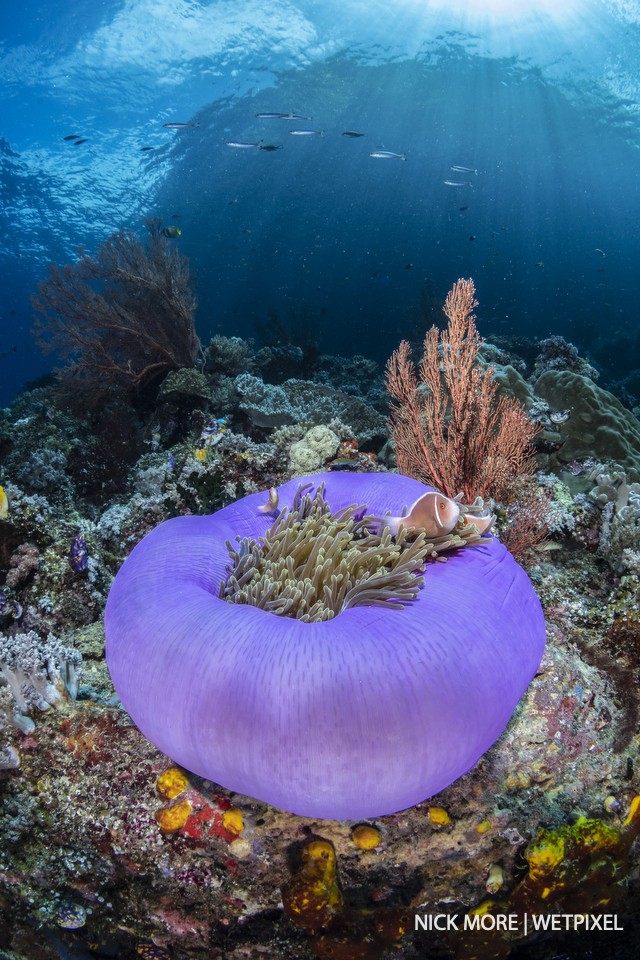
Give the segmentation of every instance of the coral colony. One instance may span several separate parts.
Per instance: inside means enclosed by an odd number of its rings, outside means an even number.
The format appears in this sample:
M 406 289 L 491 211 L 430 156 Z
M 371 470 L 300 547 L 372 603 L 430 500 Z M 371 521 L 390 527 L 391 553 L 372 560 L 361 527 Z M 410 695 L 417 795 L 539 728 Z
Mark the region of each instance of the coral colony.
M 264 345 L 218 334 L 201 350 L 188 268 L 172 231 L 151 220 L 147 244 L 121 231 L 68 267 L 54 267 L 35 298 L 38 336 L 68 359 L 52 383 L 25 390 L 0 416 L 0 944 L 14 957 L 98 955 L 155 959 L 301 955 L 382 960 L 392 952 L 496 960 L 541 932 L 616 929 L 637 918 L 637 865 L 632 856 L 640 829 L 637 740 L 640 723 L 640 431 L 631 380 L 615 387 L 625 403 L 596 383 L 598 371 L 559 336 L 528 344 L 485 344 L 475 328 L 473 282 L 460 279 L 445 300 L 446 329 L 429 329 L 420 356 L 403 342 L 382 371 L 367 357 L 334 357 L 279 337 Z

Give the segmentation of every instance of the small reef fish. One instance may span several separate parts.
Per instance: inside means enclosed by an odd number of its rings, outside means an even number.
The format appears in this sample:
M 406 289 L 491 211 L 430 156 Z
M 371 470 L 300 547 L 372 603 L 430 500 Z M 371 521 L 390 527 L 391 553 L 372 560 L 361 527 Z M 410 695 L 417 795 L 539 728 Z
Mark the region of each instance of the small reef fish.
M 180 237 L 182 232 L 181 228 L 175 225 L 165 226 L 162 230 L 162 235 L 168 238 L 173 239 Z
M 324 137 L 324 131 L 320 130 L 301 129 L 299 130 L 290 130 L 288 131 L 290 135 L 297 136 L 305 137 L 312 136 L 319 136 Z
M 73 144 L 75 146 L 83 144 L 87 142 L 87 138 L 79 138 L 81 139 L 76 139 Z
M 299 115 L 291 112 L 284 113 L 282 112 L 263 112 L 255 114 L 256 118 L 261 119 L 279 119 L 296 121 L 303 120 L 311 120 L 311 117 Z
M 259 512 L 266 513 L 272 513 L 277 510 L 279 501 L 279 495 L 276 487 L 272 487 L 269 491 L 269 497 L 267 503 L 262 505 L 257 508 Z
M 549 418 L 552 423 L 558 425 L 567 422 L 571 415 L 571 411 L 567 409 L 563 410 L 557 411 L 551 413 Z
M 151 430 L 151 438 L 150 442 L 152 450 L 156 451 L 159 449 L 161 442 L 161 428 L 160 424 L 155 424 Z
M 376 159 L 391 159 L 406 160 L 406 155 L 389 151 L 379 150 L 381 151 L 374 151 L 369 154 L 370 157 Z
M 79 135 L 73 134 L 75 135 L 70 135 L 64 136 L 63 140 L 65 141 L 69 141 L 76 140 L 80 138 L 80 135 Z
M 348 130 L 342 132 L 341 136 L 348 138 L 358 138 L 364 136 L 364 133 L 355 131 Z
M 0 486 L 0 519 L 5 519 L 8 515 L 8 511 L 9 505 L 7 496 L 2 486 Z
M 215 446 L 222 440 L 223 436 L 227 431 L 228 418 L 223 417 L 211 421 L 207 426 L 203 428 L 200 438 L 200 443 L 204 445 L 200 450 L 204 449 L 206 455 L 202 459 L 206 459 L 207 448 Z M 198 450 L 195 454 L 198 459 Z
M 480 535 L 490 531 L 496 519 L 496 515 L 492 514 L 489 508 L 484 507 L 481 511 L 475 514 L 467 513 L 463 518 L 465 526 L 474 525 Z
M 211 437 L 215 435 L 225 433 L 228 422 L 228 417 L 222 417 L 212 420 L 203 430 L 201 436 L 204 438 Z
M 281 145 L 269 144 L 264 145 L 260 143 L 260 150 L 267 152 L 272 152 L 281 149 Z
M 401 527 L 413 527 L 423 530 L 427 538 L 436 538 L 444 536 L 453 531 L 460 517 L 460 507 L 457 502 L 439 493 L 431 491 L 418 498 L 404 517 L 383 517 L 381 521 L 383 527 L 388 527 L 392 536 L 397 536 Z
M 446 185 L 450 187 L 455 187 L 453 188 L 459 187 L 472 186 L 472 183 L 469 181 L 457 181 L 446 179 L 441 182 Z
M 150 151 L 154 149 L 152 146 L 144 146 L 140 148 L 141 153 L 142 152 L 145 152 Z
M 168 122 L 163 124 L 163 127 L 169 129 L 180 129 L 195 128 L 199 126 L 199 123 L 193 122 Z
M 476 168 L 470 168 L 465 166 L 457 165 L 450 166 L 450 170 L 457 173 L 463 173 L 477 175 L 478 171 Z

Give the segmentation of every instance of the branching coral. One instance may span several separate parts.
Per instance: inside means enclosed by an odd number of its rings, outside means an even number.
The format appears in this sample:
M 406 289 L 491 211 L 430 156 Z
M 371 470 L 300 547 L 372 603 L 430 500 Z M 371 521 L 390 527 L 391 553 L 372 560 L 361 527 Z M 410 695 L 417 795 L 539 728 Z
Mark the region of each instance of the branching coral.
M 82 658 L 79 652 L 62 644 L 52 633 L 43 642 L 35 631 L 10 635 L 0 635 L 0 676 L 10 688 L 15 705 L 13 719 L 14 724 L 25 733 L 34 727 L 29 715 L 33 710 L 47 710 L 51 706 L 57 706 L 66 698 L 76 699 Z
M 170 370 L 193 366 L 201 347 L 194 326 L 195 303 L 187 260 L 162 235 L 159 221 L 151 220 L 147 224 L 150 236 L 146 246 L 132 233 L 121 231 L 106 238 L 94 258 L 81 251 L 78 263 L 62 266 L 51 264 L 49 278 L 42 282 L 32 302 L 36 312 L 35 329 L 39 344 L 47 351 L 56 349 L 70 361 L 58 374 L 69 395 L 81 392 L 85 403 L 102 397 L 114 388 L 131 393 L 156 380 Z
M 450 323 L 442 334 L 434 325 L 426 334 L 418 378 L 408 341 L 402 342 L 387 364 L 387 389 L 393 401 L 390 424 L 399 468 L 403 473 L 435 486 L 452 498 L 462 489 L 469 503 L 477 496 L 500 498 L 515 478 L 532 473 L 534 465 L 530 443 L 539 431 L 520 403 L 513 398 L 497 397 L 498 385 L 494 379 L 492 367 L 479 367 L 478 358 L 483 341 L 476 328 L 473 311 L 477 304 L 472 280 L 457 280 L 446 299 L 444 311 Z

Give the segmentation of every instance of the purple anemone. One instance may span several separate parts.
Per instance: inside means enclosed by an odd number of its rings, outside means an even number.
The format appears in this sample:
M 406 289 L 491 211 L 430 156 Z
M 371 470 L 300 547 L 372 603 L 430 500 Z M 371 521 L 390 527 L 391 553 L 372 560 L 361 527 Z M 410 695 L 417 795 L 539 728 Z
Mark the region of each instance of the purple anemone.
M 235 791 L 303 816 L 333 819 L 361 819 L 397 812 L 430 797 L 468 771 L 501 734 L 542 659 L 545 635 L 543 612 L 527 575 L 495 538 L 449 553 L 446 562 L 428 563 L 419 596 L 399 610 L 358 605 L 325 622 L 306 623 L 247 605 L 228 603 L 217 595 L 230 563 L 225 541 L 264 535 L 274 518 L 258 510 L 268 495 L 252 494 L 210 516 L 176 518 L 160 524 L 137 545 L 116 576 L 105 611 L 107 661 L 116 690 L 135 723 L 157 747 L 188 770 Z M 290 481 L 279 489 L 281 507 L 290 505 L 301 483 L 323 483 L 332 513 L 351 504 L 366 504 L 368 514 L 398 514 L 430 488 L 405 476 L 380 473 L 364 475 L 328 473 Z

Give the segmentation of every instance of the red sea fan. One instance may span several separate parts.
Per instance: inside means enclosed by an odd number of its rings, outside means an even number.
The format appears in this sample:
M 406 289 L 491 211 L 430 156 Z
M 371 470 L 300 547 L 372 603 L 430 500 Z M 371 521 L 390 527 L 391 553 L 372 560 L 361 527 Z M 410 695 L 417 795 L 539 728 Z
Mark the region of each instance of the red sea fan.
M 478 364 L 479 351 L 483 341 L 476 328 L 473 310 L 477 305 L 473 281 L 460 279 L 446 297 L 444 311 L 449 320 L 448 328 L 441 333 L 435 325 L 426 333 L 422 358 L 418 372 L 410 356 L 410 345 L 404 340 L 387 363 L 387 388 L 393 402 L 390 426 L 399 469 L 402 473 L 433 485 L 451 498 L 463 490 L 467 502 L 472 502 L 476 496 L 500 498 L 516 477 L 531 474 L 535 466 L 531 444 L 540 428 L 529 419 L 521 404 L 513 398 L 497 397 L 498 386 L 493 376 L 493 367 Z

